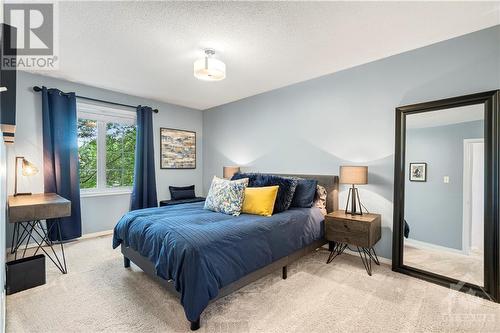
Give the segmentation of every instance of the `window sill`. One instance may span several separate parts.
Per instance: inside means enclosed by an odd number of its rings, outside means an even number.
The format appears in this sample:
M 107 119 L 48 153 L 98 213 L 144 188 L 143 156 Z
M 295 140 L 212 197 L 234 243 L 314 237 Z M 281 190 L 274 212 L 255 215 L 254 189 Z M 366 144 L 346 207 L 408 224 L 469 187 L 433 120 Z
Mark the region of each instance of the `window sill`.
M 129 195 L 132 193 L 132 189 L 112 189 L 110 190 L 81 190 L 80 192 L 80 196 L 81 198 L 90 197 L 113 196 L 124 195 Z

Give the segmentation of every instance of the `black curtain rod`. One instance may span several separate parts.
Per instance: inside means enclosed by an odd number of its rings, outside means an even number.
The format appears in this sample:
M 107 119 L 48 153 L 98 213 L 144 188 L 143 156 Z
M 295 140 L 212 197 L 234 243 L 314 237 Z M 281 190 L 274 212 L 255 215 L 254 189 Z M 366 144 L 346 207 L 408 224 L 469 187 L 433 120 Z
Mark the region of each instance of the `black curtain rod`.
M 82 96 L 80 96 L 76 95 L 75 97 L 77 98 L 89 100 L 99 102 L 120 106 L 132 108 L 136 109 L 138 107 L 137 106 L 125 104 L 98 99 Z M 39 92 L 43 89 L 38 86 L 34 86 L 33 89 L 35 92 Z M 158 109 L 153 109 L 154 114 L 159 112 Z

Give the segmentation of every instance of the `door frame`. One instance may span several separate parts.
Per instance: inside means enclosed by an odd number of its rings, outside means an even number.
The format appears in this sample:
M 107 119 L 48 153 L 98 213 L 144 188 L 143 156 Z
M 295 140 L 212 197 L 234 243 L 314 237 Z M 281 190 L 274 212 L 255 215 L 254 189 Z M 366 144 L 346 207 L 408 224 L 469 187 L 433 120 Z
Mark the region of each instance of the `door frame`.
M 500 90 L 485 92 L 411 105 L 397 107 L 395 111 L 395 152 L 394 185 L 393 235 L 392 254 L 392 270 L 446 287 L 476 295 L 500 303 L 500 251 L 499 247 L 500 231 L 500 224 L 499 220 L 500 212 L 499 196 L 500 188 Z M 485 116 L 484 124 L 485 160 L 484 233 L 484 287 L 406 265 L 403 260 L 404 250 L 404 221 L 405 165 L 406 122 L 406 115 L 471 105 L 484 104 Z
M 472 174 L 473 170 L 472 166 L 473 160 L 473 144 L 480 143 L 484 143 L 484 138 L 473 138 L 469 139 L 464 139 L 463 146 L 464 146 L 463 153 L 463 209 L 462 250 L 463 254 L 468 255 L 470 254 L 470 247 L 472 235 Z

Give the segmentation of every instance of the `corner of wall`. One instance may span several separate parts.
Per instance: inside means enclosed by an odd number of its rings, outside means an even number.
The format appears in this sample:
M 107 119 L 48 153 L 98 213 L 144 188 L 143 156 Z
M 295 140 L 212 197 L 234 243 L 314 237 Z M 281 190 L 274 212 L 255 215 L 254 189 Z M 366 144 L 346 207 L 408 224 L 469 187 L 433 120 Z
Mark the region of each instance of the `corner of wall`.
M 0 328 L 1 332 L 5 332 L 5 315 L 6 311 L 5 308 L 6 298 L 5 287 L 5 273 L 6 249 L 5 241 L 6 225 L 7 213 L 6 209 L 7 197 L 7 173 L 6 152 L 6 148 L 3 142 L 0 142 L 0 268 L 0 285 L 1 290 L 0 297 Z

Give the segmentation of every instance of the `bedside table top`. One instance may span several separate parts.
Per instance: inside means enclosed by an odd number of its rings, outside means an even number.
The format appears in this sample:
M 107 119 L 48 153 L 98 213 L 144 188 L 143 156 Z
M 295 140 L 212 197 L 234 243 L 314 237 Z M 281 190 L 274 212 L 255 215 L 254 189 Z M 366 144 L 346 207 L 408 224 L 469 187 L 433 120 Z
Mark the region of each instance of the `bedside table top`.
M 326 215 L 326 217 L 351 221 L 354 221 L 370 223 L 374 221 L 382 215 L 379 214 L 374 214 L 368 213 L 361 215 L 356 215 L 346 214 L 344 210 L 338 210 L 333 212 Z

